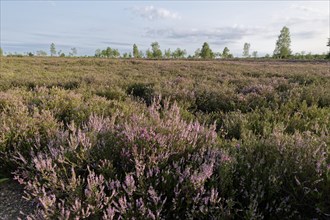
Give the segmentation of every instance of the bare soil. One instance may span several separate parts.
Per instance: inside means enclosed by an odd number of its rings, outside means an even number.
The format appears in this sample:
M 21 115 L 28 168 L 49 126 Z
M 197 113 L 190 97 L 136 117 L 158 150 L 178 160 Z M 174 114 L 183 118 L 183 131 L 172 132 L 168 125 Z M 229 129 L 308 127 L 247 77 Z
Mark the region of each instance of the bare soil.
M 16 182 L 12 180 L 8 180 L 1 183 L 0 184 L 0 220 L 8 220 L 22 218 L 20 219 L 25 219 L 25 216 L 30 213 L 33 212 L 35 205 L 33 202 L 28 201 L 23 198 L 23 189 L 21 185 L 20 185 Z

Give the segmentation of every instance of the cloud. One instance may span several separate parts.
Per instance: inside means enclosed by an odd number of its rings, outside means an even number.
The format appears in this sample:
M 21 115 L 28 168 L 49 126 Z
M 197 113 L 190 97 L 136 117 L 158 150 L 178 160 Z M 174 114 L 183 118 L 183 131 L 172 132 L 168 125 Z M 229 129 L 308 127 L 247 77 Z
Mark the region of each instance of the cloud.
M 185 39 L 190 40 L 203 41 L 204 40 L 218 45 L 236 42 L 242 39 L 246 36 L 257 35 L 263 32 L 265 28 L 255 27 L 248 27 L 235 25 L 230 27 L 222 27 L 206 29 L 199 29 L 195 28 L 189 29 L 175 29 L 171 28 L 165 29 L 147 29 L 146 34 L 145 32 L 145 37 L 151 37 L 153 38 L 162 37 L 170 39 L 184 40 Z
M 329 24 L 329 16 L 328 7 L 322 8 L 317 8 L 308 6 L 292 4 L 287 10 L 284 10 L 279 13 L 274 17 L 273 18 L 274 23 L 272 24 L 284 24 L 290 26 L 295 26 L 299 25 L 305 27 L 307 24 L 315 26 L 316 25 L 323 25 L 327 27 Z
M 132 44 L 130 43 L 119 42 L 109 41 L 103 41 L 100 43 L 109 45 L 122 46 L 132 46 Z
M 54 7 L 56 6 L 56 5 L 55 1 L 51 0 L 42 0 L 40 1 L 45 2 L 49 4 Z
M 40 50 L 41 49 L 48 50 L 50 46 L 50 43 L 40 42 L 37 43 L 33 42 L 10 42 L 6 41 L 8 42 L 1 42 L 5 50 L 10 50 L 18 52 L 23 52 Z M 68 50 L 73 47 L 71 45 L 63 43 L 64 44 L 60 43 L 61 44 L 55 44 L 57 49 L 60 50 Z
M 169 19 L 180 19 L 181 17 L 178 13 L 172 12 L 166 9 L 162 8 L 157 8 L 151 5 L 151 6 L 138 7 L 130 8 L 133 12 L 143 18 L 150 20 Z
M 320 13 L 322 12 L 318 9 L 311 7 L 310 7 L 299 5 L 294 4 L 293 6 L 292 4 L 290 8 L 300 11 L 302 11 L 308 13 Z
M 287 25 L 298 25 L 313 24 L 317 23 L 326 24 L 324 25 L 328 24 L 329 20 L 329 18 L 316 18 L 298 17 L 286 17 L 283 19 L 278 21 L 277 23 L 285 23 Z
M 320 33 L 316 31 L 299 31 L 301 32 L 296 32 L 292 33 L 292 36 L 295 37 L 303 39 L 311 39 L 315 37 L 319 36 L 323 33 Z

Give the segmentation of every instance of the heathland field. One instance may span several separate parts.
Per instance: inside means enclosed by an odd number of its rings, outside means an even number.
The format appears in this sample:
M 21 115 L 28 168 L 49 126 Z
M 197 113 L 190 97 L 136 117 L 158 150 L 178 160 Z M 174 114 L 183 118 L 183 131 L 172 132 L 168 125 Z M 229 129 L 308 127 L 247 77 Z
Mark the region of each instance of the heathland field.
M 154 60 L 83 58 L 24 58 L 1 57 L 0 84 L 0 184 L 15 178 L 25 189 L 25 197 L 30 200 L 35 210 L 28 214 L 33 219 L 251 219 L 330 219 L 330 67 L 329 62 L 308 61 L 304 62 L 283 61 L 215 60 L 210 61 L 190 60 Z

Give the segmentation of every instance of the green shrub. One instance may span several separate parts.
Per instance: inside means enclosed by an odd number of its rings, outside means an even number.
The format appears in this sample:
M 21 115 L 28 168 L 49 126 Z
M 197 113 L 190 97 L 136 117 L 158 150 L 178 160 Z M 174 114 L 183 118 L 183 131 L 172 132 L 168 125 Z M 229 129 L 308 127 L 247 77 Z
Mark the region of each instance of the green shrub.
M 133 95 L 133 96 L 141 99 L 148 105 L 150 105 L 155 94 L 154 93 L 153 85 L 151 84 L 136 83 L 129 85 L 126 91 L 127 94 L 129 95 Z
M 105 88 L 98 90 L 94 93 L 97 95 L 107 98 L 109 100 L 113 100 L 124 101 L 126 97 L 126 94 L 124 92 L 117 88 Z
M 14 58 L 4 57 L 1 61 L 0 86 L 0 178 L 14 178 L 24 185 L 27 198 L 33 200 L 37 206 L 30 218 L 41 219 L 215 219 L 328 219 L 330 215 L 330 150 L 329 69 L 327 63 L 267 61 L 254 62 L 170 61 L 127 61 L 103 59 Z M 152 101 L 157 94 L 162 94 L 166 99 Z
M 205 113 L 208 113 L 220 111 L 226 112 L 233 111 L 235 108 L 234 95 L 228 94 L 224 92 L 217 92 L 203 91 L 199 91 L 201 92 L 196 92 L 196 103 L 195 103 L 197 110 L 201 111 Z
M 310 218 L 317 216 L 322 218 L 327 216 L 323 214 L 329 213 L 329 181 L 328 177 L 329 173 L 327 166 L 327 146 L 321 139 L 317 139 L 308 132 L 291 136 L 284 133 L 283 128 L 277 127 L 269 138 L 259 140 L 251 136 L 247 139 L 239 146 L 236 159 L 237 161 L 233 178 L 234 188 L 238 189 L 237 192 L 238 205 L 242 207 L 242 215 L 246 218 L 250 218 L 256 215 L 262 218 L 271 218 L 275 216 L 278 218 Z

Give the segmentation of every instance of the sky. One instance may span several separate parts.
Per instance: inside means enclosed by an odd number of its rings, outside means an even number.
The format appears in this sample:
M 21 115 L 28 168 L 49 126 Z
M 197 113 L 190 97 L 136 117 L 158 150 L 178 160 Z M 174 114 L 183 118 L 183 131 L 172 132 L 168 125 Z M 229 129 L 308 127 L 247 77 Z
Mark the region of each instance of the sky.
M 236 1 L 113 1 L 62 1 L 58 0 L 48 1 L 43 0 L 35 1 L 0 0 L 1 8 L 1 29 L 0 39 L 1 47 L 5 53 L 22 53 L 43 50 L 49 53 L 50 44 L 55 43 L 56 49 L 66 53 L 70 52 L 70 48 L 76 47 L 79 55 L 94 55 L 96 49 L 104 49 L 108 47 L 119 49 L 121 53 L 132 51 L 132 44 L 137 44 L 140 50 L 146 51 L 152 42 L 157 41 L 162 50 L 170 48 L 173 52 L 176 48 L 186 49 L 189 54 L 193 54 L 196 49 L 202 47 L 203 42 L 208 42 L 213 52 L 220 52 L 227 46 L 235 56 L 242 56 L 243 44 L 247 42 L 251 44 L 250 52 L 257 51 L 259 55 L 272 54 L 275 48 L 275 44 L 283 25 L 289 28 L 291 36 L 291 48 L 294 53 L 302 51 L 316 53 L 323 53 L 329 51 L 326 45 L 330 34 L 330 26 L 329 15 L 330 1 Z

